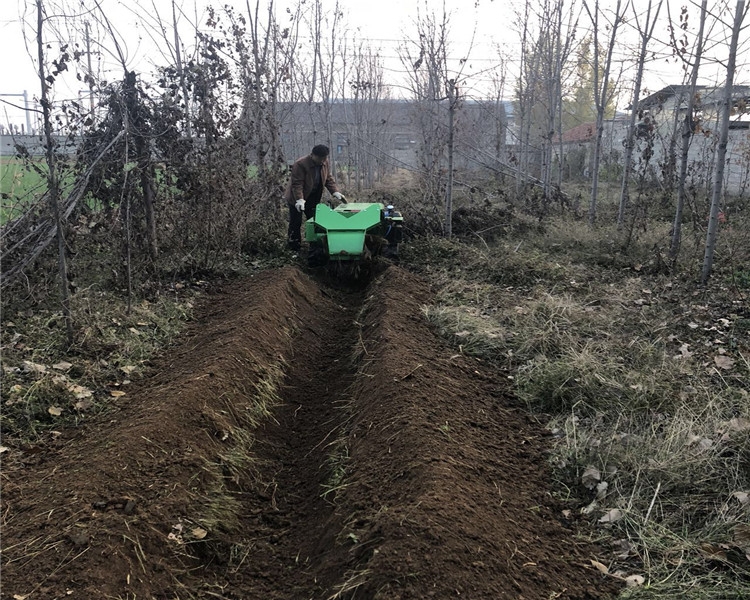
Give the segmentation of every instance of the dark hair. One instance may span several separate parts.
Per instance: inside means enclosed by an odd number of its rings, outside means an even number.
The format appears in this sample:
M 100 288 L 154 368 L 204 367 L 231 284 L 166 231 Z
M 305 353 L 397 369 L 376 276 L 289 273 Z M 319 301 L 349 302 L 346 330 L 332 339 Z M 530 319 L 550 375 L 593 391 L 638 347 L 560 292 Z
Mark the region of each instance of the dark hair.
M 328 156 L 330 151 L 326 145 L 320 144 L 312 147 L 312 154 L 324 158 Z

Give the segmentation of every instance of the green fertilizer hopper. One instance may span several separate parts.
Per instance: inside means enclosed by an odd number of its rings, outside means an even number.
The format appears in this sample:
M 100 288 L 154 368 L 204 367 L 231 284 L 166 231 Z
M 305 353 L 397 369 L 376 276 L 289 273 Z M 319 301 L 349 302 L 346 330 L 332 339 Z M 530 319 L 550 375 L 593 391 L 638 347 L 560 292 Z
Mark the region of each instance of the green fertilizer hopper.
M 305 227 L 305 236 L 310 245 L 308 259 L 311 266 L 319 266 L 328 263 L 357 263 L 368 260 L 379 255 L 394 259 L 398 259 L 398 245 L 402 239 L 402 224 L 403 218 L 399 212 L 394 210 L 393 206 L 380 203 L 361 203 L 351 202 L 340 205 L 334 209 L 322 203 L 316 207 L 315 218 L 307 220 Z

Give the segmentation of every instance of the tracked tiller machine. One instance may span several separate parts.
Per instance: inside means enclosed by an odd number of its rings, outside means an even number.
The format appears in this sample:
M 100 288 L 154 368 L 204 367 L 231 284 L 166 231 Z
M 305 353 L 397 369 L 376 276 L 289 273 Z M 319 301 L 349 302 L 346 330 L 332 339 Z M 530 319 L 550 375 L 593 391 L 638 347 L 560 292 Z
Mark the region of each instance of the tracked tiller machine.
M 399 245 L 402 240 L 402 230 L 403 216 L 391 206 L 380 203 L 361 203 L 352 202 L 339 205 L 335 210 L 322 203 L 316 207 L 315 218 L 307 220 L 305 227 L 305 236 L 309 244 L 308 262 L 312 266 L 326 265 L 340 273 L 357 275 L 362 267 L 376 257 L 381 256 L 393 260 L 398 260 Z

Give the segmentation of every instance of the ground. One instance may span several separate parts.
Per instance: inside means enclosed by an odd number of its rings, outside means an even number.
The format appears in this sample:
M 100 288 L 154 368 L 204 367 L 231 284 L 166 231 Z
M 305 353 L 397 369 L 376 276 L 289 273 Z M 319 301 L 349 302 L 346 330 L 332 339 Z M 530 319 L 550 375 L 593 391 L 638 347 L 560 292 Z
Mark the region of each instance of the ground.
M 419 277 L 393 265 L 360 289 L 347 289 L 294 267 L 265 271 L 241 283 L 225 284 L 211 293 L 185 336 L 152 365 L 152 375 L 132 385 L 113 409 L 82 427 L 59 432 L 42 445 L 13 447 L 2 456 L 2 599 L 113 598 L 335 599 L 339 598 L 604 599 L 615 595 L 620 584 L 591 567 L 599 549 L 584 543 L 553 498 L 546 458 L 547 432 L 513 399 L 505 372 L 451 348 L 434 333 L 421 313 L 433 293 Z

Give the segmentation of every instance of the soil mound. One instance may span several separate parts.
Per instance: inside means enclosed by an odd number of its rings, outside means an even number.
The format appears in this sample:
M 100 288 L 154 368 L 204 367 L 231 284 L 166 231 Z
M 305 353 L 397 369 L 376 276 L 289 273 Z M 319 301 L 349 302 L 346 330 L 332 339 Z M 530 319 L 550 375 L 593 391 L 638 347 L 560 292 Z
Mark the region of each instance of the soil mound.
M 435 336 L 421 316 L 421 306 L 431 299 L 425 282 L 391 266 L 363 291 L 333 290 L 292 267 L 264 273 L 213 295 L 183 340 L 159 361 L 153 377 L 139 382 L 106 418 L 62 435 L 50 446 L 13 449 L 4 455 L 2 509 L 2 598 L 224 598 L 228 599 L 353 598 L 604 598 L 613 592 L 612 583 L 587 566 L 593 550 L 575 541 L 574 533 L 561 525 L 548 490 L 542 431 L 510 400 L 502 375 L 455 352 Z

